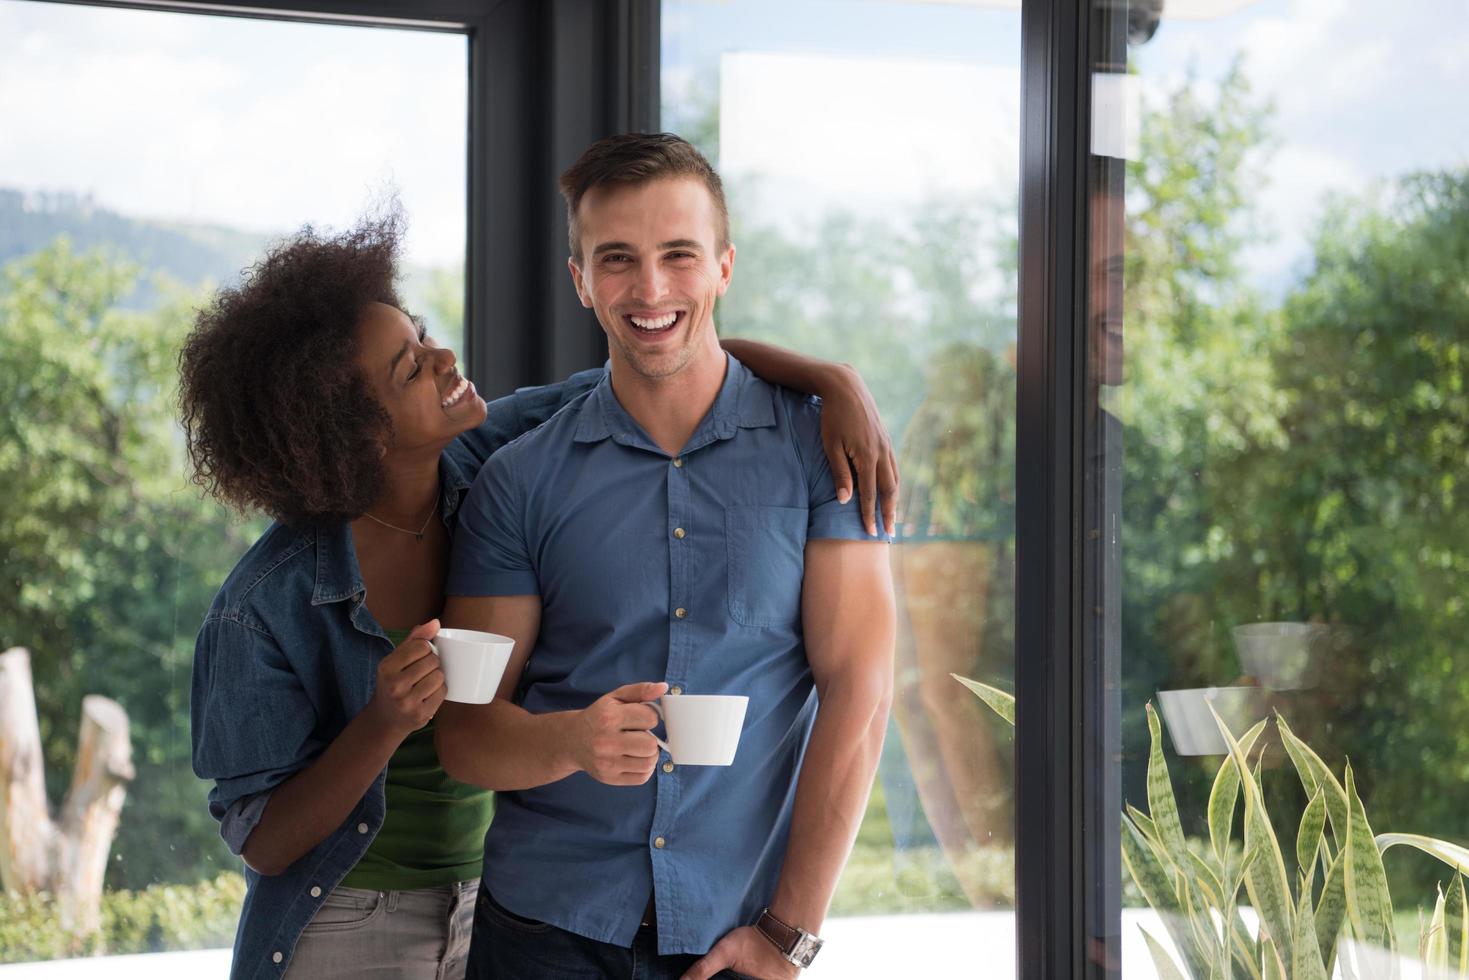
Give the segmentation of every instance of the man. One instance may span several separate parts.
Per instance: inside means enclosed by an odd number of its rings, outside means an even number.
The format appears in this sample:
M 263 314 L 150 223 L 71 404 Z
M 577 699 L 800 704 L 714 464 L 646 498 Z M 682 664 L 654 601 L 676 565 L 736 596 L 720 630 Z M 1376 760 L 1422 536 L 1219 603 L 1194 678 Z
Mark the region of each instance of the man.
M 760 381 L 718 347 L 712 312 L 731 281 L 734 259 L 720 179 L 693 147 L 675 136 L 623 135 L 598 142 L 561 179 L 568 206 L 572 282 L 609 337 L 609 379 L 486 465 L 462 511 L 449 583 L 445 623 L 513 636 L 517 650 L 494 703 L 481 706 L 446 704 L 437 718 L 440 759 L 455 778 L 502 791 L 489 834 L 470 977 L 536 976 L 709 977 L 725 970 L 756 977 L 794 978 L 808 959 L 860 821 L 879 756 L 891 693 L 894 613 L 886 547 L 866 532 L 856 506 L 839 503 L 820 441 L 818 404 Z M 734 764 L 728 767 L 677 766 L 659 751 L 652 700 L 664 694 L 747 694 L 749 705 Z

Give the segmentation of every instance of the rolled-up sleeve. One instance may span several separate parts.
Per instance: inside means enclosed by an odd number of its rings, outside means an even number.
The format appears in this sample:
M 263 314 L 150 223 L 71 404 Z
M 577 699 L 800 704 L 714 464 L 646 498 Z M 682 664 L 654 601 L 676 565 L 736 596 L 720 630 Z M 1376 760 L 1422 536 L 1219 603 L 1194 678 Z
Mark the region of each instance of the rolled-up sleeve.
M 209 793 L 209 811 L 220 823 L 220 834 L 233 853 L 239 854 L 263 812 L 271 790 L 312 761 L 326 746 L 315 734 L 316 712 L 300 680 L 274 639 L 260 631 L 225 617 L 211 616 L 201 629 L 196 644 L 191 693 L 191 732 L 194 773 L 214 783 Z
M 866 533 L 858 498 L 854 496 L 844 504 L 838 501 L 834 479 L 821 437 L 821 407 L 819 398 L 810 397 L 793 406 L 790 415 L 796 449 L 801 457 L 807 485 L 808 503 L 807 539 L 831 539 L 892 542 L 879 520 L 877 536 Z

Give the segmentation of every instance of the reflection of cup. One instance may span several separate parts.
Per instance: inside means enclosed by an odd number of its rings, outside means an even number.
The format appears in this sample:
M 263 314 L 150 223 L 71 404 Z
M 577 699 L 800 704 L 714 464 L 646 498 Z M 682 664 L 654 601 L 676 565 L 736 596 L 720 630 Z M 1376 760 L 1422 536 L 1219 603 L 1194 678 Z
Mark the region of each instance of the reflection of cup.
M 475 704 L 485 704 L 493 699 L 513 650 L 514 639 L 496 634 L 464 629 L 441 629 L 430 643 L 439 659 L 446 683 L 446 698 L 452 701 Z
M 1253 687 L 1225 687 L 1169 690 L 1157 692 L 1161 711 L 1176 753 L 1181 756 L 1219 755 L 1228 754 L 1228 747 L 1209 709 L 1211 704 L 1236 740 L 1267 714 L 1264 691 Z
M 1247 623 L 1233 628 L 1233 635 L 1238 655 L 1245 673 L 1257 678 L 1263 687 L 1278 690 L 1287 690 L 1312 686 L 1310 677 L 1313 665 L 1313 653 L 1319 639 L 1324 633 L 1324 628 L 1316 624 L 1292 622 Z
M 658 701 L 649 702 L 664 720 L 668 741 L 658 739 L 658 744 L 669 753 L 676 764 L 726 766 L 734 761 L 748 702 L 747 696 L 707 695 L 666 695 Z

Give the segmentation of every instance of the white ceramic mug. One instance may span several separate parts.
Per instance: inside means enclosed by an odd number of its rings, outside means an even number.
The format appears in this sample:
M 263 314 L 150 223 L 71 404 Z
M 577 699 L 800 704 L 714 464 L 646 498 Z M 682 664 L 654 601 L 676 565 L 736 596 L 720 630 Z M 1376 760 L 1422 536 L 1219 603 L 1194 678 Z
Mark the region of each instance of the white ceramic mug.
M 430 644 L 438 658 L 445 677 L 447 700 L 475 704 L 484 704 L 492 700 L 498 688 L 514 647 L 514 639 L 497 634 L 464 629 L 441 629 Z
M 657 739 L 659 745 L 670 754 L 674 763 L 680 765 L 729 766 L 734 760 L 749 699 L 745 696 L 717 695 L 665 695 L 661 699 L 649 703 L 663 719 L 667 733 L 667 741 Z

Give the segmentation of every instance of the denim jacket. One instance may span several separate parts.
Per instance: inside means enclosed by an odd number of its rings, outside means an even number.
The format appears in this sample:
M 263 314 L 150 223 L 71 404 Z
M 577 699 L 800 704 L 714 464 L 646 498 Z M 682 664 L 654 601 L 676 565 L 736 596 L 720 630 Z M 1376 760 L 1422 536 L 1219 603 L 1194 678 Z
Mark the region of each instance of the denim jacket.
M 394 647 L 365 607 L 365 591 L 347 523 L 293 529 L 274 523 L 237 563 L 213 602 L 197 637 L 191 693 L 191 729 L 194 772 L 212 783 L 208 806 L 232 852 L 239 855 L 275 787 L 315 759 L 372 698 L 377 665 Z M 246 866 L 247 889 L 234 947 L 231 979 L 281 977 L 289 964 L 294 945 L 326 896 L 361 858 L 384 821 L 386 767 L 340 827 L 279 875 L 263 876 Z M 440 460 L 442 518 L 452 535 L 462 498 L 488 455 L 542 422 L 604 377 L 601 369 L 581 373 L 555 385 L 525 389 L 489 404 L 486 422 L 447 446 Z

